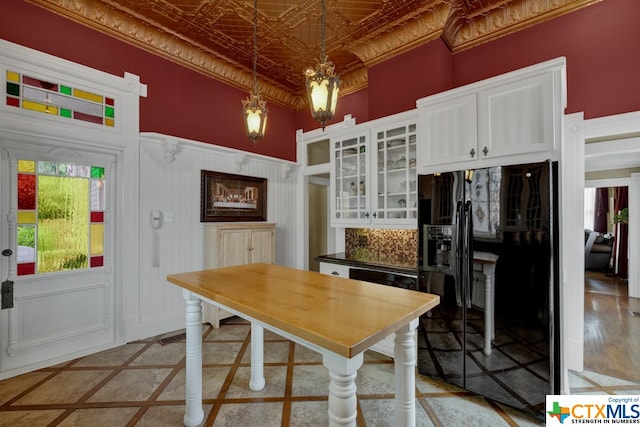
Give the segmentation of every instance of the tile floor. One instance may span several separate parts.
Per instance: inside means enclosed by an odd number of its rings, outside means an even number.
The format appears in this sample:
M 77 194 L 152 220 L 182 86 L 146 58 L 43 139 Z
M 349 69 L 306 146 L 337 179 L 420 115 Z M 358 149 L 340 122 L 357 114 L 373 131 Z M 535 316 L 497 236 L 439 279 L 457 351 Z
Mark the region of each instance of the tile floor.
M 172 337 L 183 331 L 177 331 L 163 336 L 135 342 L 58 365 L 36 371 L 0 382 L 0 426 L 153 426 L 181 426 L 184 409 L 184 341 L 160 343 L 159 339 Z M 203 399 L 207 426 L 327 426 L 327 397 L 328 377 L 319 355 L 265 330 L 265 376 L 268 384 L 261 392 L 253 392 L 248 389 L 249 367 L 249 324 L 233 317 L 220 330 L 203 325 Z M 418 375 L 416 380 L 417 426 L 543 426 L 543 422 L 518 411 L 442 382 Z M 393 426 L 393 360 L 369 351 L 357 376 L 359 426 Z M 571 374 L 572 393 L 597 394 L 640 394 L 640 384 L 620 380 L 589 372 Z

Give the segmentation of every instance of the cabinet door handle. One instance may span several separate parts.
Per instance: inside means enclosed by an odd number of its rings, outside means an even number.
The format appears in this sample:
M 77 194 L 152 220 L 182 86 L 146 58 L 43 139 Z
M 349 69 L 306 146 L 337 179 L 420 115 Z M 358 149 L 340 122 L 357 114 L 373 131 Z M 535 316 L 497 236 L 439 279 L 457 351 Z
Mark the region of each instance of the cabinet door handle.
M 254 249 L 255 248 L 251 247 L 246 250 L 250 251 L 253 251 Z
M 483 149 L 483 153 L 485 156 L 486 157 L 489 151 L 487 147 L 485 146 Z
M 367 211 L 365 214 L 366 219 L 367 218 L 369 218 L 369 214 Z
M 372 214 L 374 218 L 377 218 L 377 213 L 375 212 Z
M 474 148 L 472 148 L 469 153 L 471 158 L 473 158 L 475 156 L 476 152 Z
M 332 275 L 339 276 L 339 273 L 335 271 L 334 271 L 330 274 Z

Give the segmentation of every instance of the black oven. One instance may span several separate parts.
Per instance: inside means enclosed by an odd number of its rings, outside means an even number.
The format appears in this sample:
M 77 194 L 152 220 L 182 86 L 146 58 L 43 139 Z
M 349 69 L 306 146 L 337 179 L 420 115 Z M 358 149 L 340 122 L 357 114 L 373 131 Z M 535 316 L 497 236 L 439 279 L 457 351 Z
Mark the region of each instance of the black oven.
M 349 268 L 349 278 L 364 281 L 411 290 L 418 290 L 417 281 L 416 277 L 409 276 L 391 272 L 356 268 Z

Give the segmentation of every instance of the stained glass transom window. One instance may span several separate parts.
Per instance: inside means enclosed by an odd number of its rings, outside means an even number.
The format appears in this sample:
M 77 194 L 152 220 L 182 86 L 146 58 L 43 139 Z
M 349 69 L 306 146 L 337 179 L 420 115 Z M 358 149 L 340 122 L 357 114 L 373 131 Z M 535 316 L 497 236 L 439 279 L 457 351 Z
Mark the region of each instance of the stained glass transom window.
M 58 83 L 45 81 L 12 71 L 6 71 L 6 105 L 56 116 L 89 122 L 111 127 L 115 127 L 115 103 L 113 98 L 89 92 L 81 89 Z
M 104 246 L 105 172 L 103 167 L 79 165 L 66 163 L 26 160 L 19 160 L 17 174 L 17 274 L 25 275 L 100 267 L 104 265 Z

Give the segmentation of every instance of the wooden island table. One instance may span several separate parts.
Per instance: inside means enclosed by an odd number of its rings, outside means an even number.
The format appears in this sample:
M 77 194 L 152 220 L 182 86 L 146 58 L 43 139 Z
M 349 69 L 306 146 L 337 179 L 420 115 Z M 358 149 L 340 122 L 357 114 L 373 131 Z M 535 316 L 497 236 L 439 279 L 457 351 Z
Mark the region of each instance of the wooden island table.
M 416 354 L 414 335 L 420 315 L 435 307 L 439 302 L 439 297 L 435 295 L 269 264 L 251 264 L 238 266 L 169 275 L 166 280 L 183 288 L 183 295 L 186 301 L 186 409 L 184 419 L 185 426 L 196 426 L 203 422 L 204 414 L 202 403 L 202 301 L 218 306 L 251 322 L 251 375 L 249 387 L 254 391 L 261 390 L 265 384 L 263 372 L 263 327 L 322 354 L 323 364 L 329 371 L 329 421 L 331 426 L 356 426 L 357 404 L 355 379 L 357 371 L 363 363 L 363 352 L 382 339 L 395 332 L 394 362 L 395 366 L 395 414 L 397 426 L 415 426 L 415 376 Z

